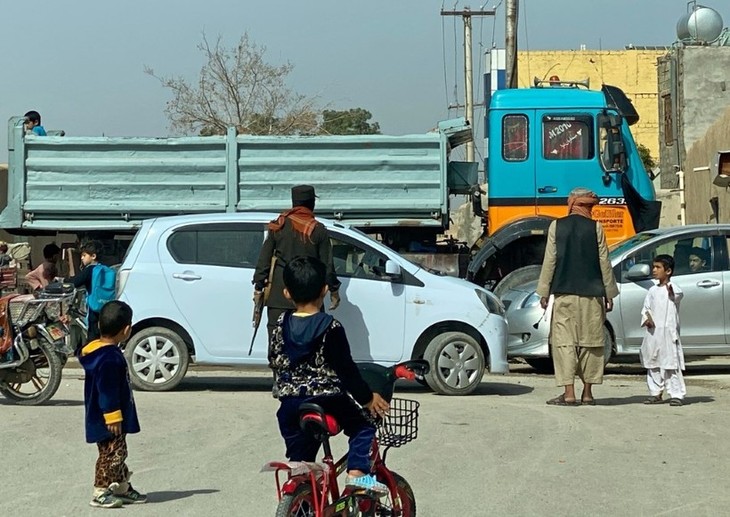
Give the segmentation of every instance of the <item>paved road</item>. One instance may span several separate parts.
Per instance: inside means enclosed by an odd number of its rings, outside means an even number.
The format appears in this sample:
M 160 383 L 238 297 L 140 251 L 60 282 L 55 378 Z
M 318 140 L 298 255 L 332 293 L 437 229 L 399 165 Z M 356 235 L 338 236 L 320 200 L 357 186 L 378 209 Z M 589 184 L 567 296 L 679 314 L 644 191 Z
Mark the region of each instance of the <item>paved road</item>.
M 532 374 L 528 367 L 513 365 L 514 374 L 487 378 L 474 396 L 459 398 L 436 396 L 413 384 L 398 388 L 401 395 L 421 401 L 420 439 L 400 450 L 391 451 L 388 463 L 414 485 L 420 516 L 542 515 L 725 515 L 730 504 L 727 433 L 730 428 L 730 367 L 692 364 L 687 407 L 642 406 L 645 391 L 641 369 L 630 366 L 613 367 L 603 387 L 596 390 L 598 407 L 548 407 L 544 401 L 558 393 L 550 377 Z M 197 370 L 175 393 L 136 393 L 143 432 L 128 439 L 135 486 L 149 493 L 150 503 L 118 510 L 126 515 L 232 515 L 259 516 L 275 514 L 274 478 L 257 472 L 265 461 L 281 458 L 283 452 L 273 415 L 277 403 L 269 396 L 270 382 L 266 372 Z M 88 507 L 96 447 L 83 443 L 82 371 L 68 369 L 59 393 L 50 407 L 23 408 L 0 403 L 1 490 L 0 516 L 63 516 L 98 515 L 99 510 Z M 334 449 L 341 451 L 345 444 L 339 437 Z

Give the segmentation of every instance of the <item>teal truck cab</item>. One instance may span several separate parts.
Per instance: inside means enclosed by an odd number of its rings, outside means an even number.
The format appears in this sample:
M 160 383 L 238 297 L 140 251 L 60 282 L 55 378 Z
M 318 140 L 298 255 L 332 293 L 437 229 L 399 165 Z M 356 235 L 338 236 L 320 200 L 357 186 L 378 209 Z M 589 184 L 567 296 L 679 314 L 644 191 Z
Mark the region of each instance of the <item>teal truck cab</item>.
M 594 191 L 601 201 L 592 214 L 603 224 L 610 245 L 623 240 L 640 231 L 658 226 L 659 207 L 650 178 L 645 170 L 629 127 L 640 119 L 630 101 L 620 89 L 605 84 L 599 92 L 582 88 L 577 83 L 553 81 L 549 85 L 537 80 L 534 88 L 497 90 L 491 98 L 486 119 L 488 154 L 485 164 L 488 187 L 488 208 L 484 235 L 478 242 L 468 269 L 469 278 L 482 285 L 494 286 L 508 275 L 526 266 L 541 264 L 550 221 L 566 215 L 568 194 L 576 187 L 585 187 Z M 525 275 L 513 274 L 515 281 L 525 281 Z

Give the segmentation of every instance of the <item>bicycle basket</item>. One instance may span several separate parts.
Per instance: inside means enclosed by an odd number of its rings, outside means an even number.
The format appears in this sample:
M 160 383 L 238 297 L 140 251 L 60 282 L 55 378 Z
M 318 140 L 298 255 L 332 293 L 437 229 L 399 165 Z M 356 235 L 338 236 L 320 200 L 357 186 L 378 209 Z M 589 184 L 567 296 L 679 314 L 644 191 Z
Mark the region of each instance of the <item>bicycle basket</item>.
M 378 439 L 381 445 L 385 447 L 399 447 L 417 438 L 418 428 L 418 409 L 420 405 L 418 401 L 406 399 L 393 398 L 390 403 L 390 412 L 384 416 L 378 426 Z

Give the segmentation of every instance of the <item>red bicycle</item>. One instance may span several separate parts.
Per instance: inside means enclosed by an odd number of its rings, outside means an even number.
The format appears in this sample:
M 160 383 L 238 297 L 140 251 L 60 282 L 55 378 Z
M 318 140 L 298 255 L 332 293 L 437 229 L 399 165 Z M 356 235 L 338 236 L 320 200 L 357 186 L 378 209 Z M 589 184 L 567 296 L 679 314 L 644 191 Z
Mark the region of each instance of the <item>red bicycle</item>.
M 382 517 L 412 517 L 416 515 L 416 499 L 407 480 L 386 466 L 386 456 L 390 448 L 399 447 L 417 438 L 419 402 L 413 400 L 393 398 L 393 387 L 397 379 L 422 380 L 429 370 L 427 361 L 415 360 L 388 367 L 367 363 L 358 364 L 363 377 L 373 390 L 390 402 L 390 412 L 377 422 L 377 433 L 372 445 L 371 456 L 372 471 L 378 481 L 386 485 L 389 491 L 387 495 L 381 497 L 370 491 L 344 489 L 341 493 L 337 478 L 346 470 L 347 453 L 335 463 L 328 439 L 342 431 L 334 417 L 325 413 L 319 405 L 305 403 L 300 406 L 300 424 L 304 430 L 311 433 L 323 445 L 324 456 L 321 462 L 271 462 L 264 465 L 261 472 L 275 472 L 279 502 L 275 517 L 332 517 L 336 516 L 361 517 L 377 516 Z M 286 473 L 286 478 L 282 479 L 281 472 Z

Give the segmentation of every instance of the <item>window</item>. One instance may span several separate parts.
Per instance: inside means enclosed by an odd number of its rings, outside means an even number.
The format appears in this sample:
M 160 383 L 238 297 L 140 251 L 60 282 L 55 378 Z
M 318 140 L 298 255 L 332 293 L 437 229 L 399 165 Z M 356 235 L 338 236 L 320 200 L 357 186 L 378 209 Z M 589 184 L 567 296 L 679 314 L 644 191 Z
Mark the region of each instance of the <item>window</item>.
M 584 115 L 582 116 L 544 116 L 542 121 L 543 125 L 543 155 L 546 160 L 586 160 L 594 158 L 593 121 L 592 116 Z
M 643 248 L 624 260 L 621 266 L 621 279 L 626 283 L 625 274 L 634 264 L 646 264 L 651 267 L 653 258 L 660 254 L 666 254 L 674 257 L 675 265 L 673 276 L 679 276 L 700 273 L 704 271 L 712 271 L 715 259 L 712 244 L 712 236 L 683 236 L 676 239 L 666 240 L 651 246 Z
M 264 230 L 263 225 L 232 223 L 213 223 L 209 224 L 189 226 L 176 230 L 167 242 L 167 247 L 175 261 L 182 264 L 195 264 L 242 268 L 255 268 L 264 238 Z
M 391 280 L 385 274 L 385 265 L 387 258 L 383 255 L 369 248 L 361 246 L 363 245 L 339 238 L 331 237 L 331 241 L 333 253 L 333 258 L 335 271 L 338 277 L 345 277 L 362 278 L 382 280 Z
M 528 131 L 529 127 L 528 118 L 524 115 L 508 115 L 503 118 L 502 140 L 503 142 L 503 149 L 502 153 L 504 161 L 525 161 L 528 156 Z

